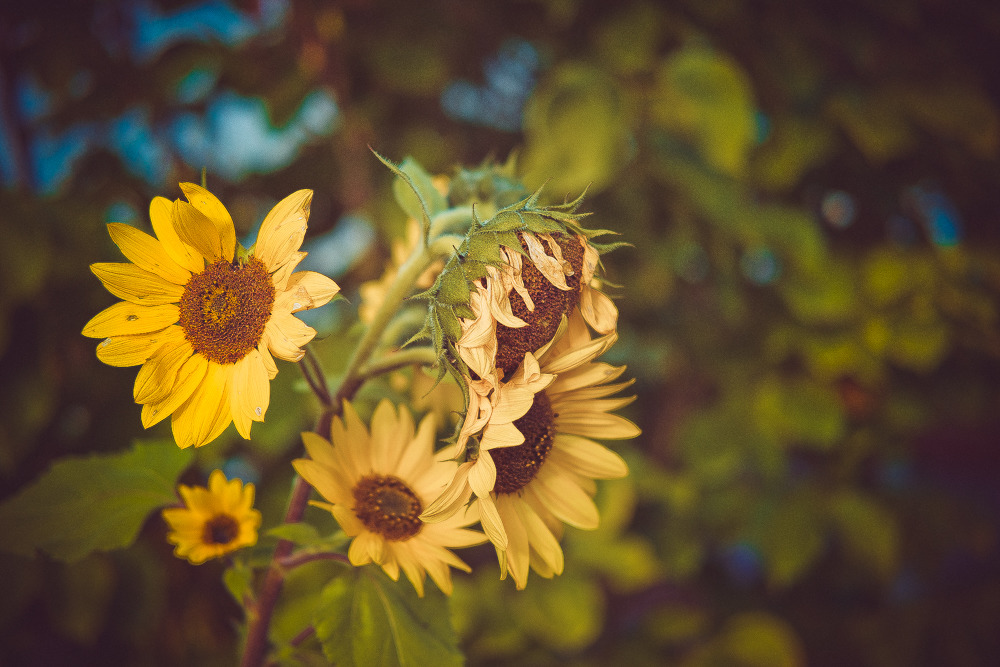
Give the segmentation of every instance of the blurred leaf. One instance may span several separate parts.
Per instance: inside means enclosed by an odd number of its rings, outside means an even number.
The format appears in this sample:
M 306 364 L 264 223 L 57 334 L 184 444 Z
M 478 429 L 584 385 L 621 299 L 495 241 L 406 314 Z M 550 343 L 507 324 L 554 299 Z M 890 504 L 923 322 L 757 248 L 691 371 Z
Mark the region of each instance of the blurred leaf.
M 598 636 L 604 621 L 604 596 L 599 586 L 594 580 L 573 572 L 568 565 L 566 573 L 553 579 L 534 577 L 530 580 L 526 589 L 514 597 L 512 607 L 513 617 L 525 633 L 537 639 L 546 645 L 562 651 L 577 651 L 591 644 Z
M 709 618 L 705 610 L 695 607 L 690 607 L 673 604 L 667 604 L 660 607 L 648 615 L 643 621 L 651 638 L 655 641 L 669 645 L 686 643 L 697 639 L 697 636 L 705 632 L 709 625 Z
M 631 73 L 647 69 L 655 55 L 657 48 L 664 37 L 666 25 L 660 8 L 650 2 L 636 2 L 627 5 L 609 20 L 599 25 L 595 38 L 596 46 L 601 55 L 601 59 L 614 69 L 626 73 Z
M 253 571 L 243 559 L 236 558 L 233 562 L 223 573 L 223 583 L 235 602 L 242 607 L 245 606 L 248 600 L 252 600 L 254 596 L 253 583 Z
M 753 94 L 749 79 L 739 64 L 725 55 L 704 46 L 687 46 L 671 55 L 662 64 L 658 73 L 651 110 L 654 120 L 673 132 L 687 137 L 695 144 L 707 164 L 730 176 L 740 176 L 746 171 L 750 150 L 756 142 Z
M 857 307 L 855 282 L 850 267 L 830 260 L 796 281 L 784 281 L 779 284 L 780 292 L 794 315 L 803 323 L 808 325 L 841 323 L 847 321 L 855 314 Z
M 898 99 L 894 99 L 890 93 L 884 91 L 871 94 L 857 91 L 846 91 L 834 95 L 827 103 L 827 114 L 841 126 L 857 148 L 875 165 L 880 165 L 910 150 L 915 142 L 915 135 L 900 108 Z
M 311 524 L 302 522 L 296 523 L 284 523 L 277 526 L 266 531 L 266 535 L 282 540 L 287 540 L 299 545 L 310 545 L 323 540 L 316 527 Z
M 393 183 L 393 191 L 397 202 L 408 217 L 422 222 L 424 215 L 420 198 L 426 206 L 428 215 L 432 217 L 448 208 L 445 198 L 434 186 L 431 175 L 418 163 L 413 159 L 407 156 L 398 166 L 399 170 L 408 176 L 413 187 L 400 177 L 396 178 Z
M 194 452 L 178 448 L 172 441 L 136 442 L 132 449 L 121 453 L 59 460 L 37 480 L 0 506 L 0 531 L 5 537 L 0 548 L 10 553 L 31 556 L 39 549 L 56 559 L 72 562 L 79 560 L 92 551 L 127 547 L 131 544 L 149 513 L 158 507 L 176 502 L 175 481 L 191 460 Z
M 366 566 L 336 578 L 323 589 L 321 605 L 315 611 L 313 623 L 328 659 L 338 665 L 357 666 L 394 665 L 420 667 L 426 665 L 460 665 L 463 660 L 450 619 L 447 598 L 434 585 L 428 585 L 423 598 L 418 597 L 408 581 L 393 582 L 377 566 Z
M 806 664 L 804 650 L 795 632 L 785 621 L 764 612 L 746 612 L 729 619 L 719 639 L 724 647 L 722 652 L 726 657 L 722 663 L 744 667 L 799 667 Z
M 754 391 L 754 420 L 759 431 L 778 443 L 786 445 L 809 445 L 824 449 L 832 448 L 842 438 L 844 431 L 844 417 L 838 394 L 831 389 L 803 381 L 790 382 L 775 378 L 769 378 L 759 383 Z
M 773 586 L 784 587 L 797 581 L 815 561 L 822 551 L 824 545 L 825 527 L 822 515 L 811 496 L 792 495 L 781 499 L 771 515 L 763 523 L 758 540 L 766 563 L 768 583 Z
M 894 516 L 889 510 L 875 500 L 852 490 L 842 490 L 829 499 L 828 509 L 830 517 L 841 538 L 848 555 L 883 578 L 888 578 L 895 570 L 898 560 L 899 540 L 898 527 Z
M 950 334 L 948 326 L 942 322 L 921 322 L 905 321 L 894 328 L 892 342 L 887 351 L 888 356 L 899 365 L 917 371 L 926 372 L 934 369 L 941 361 L 949 349 Z
M 972 81 L 936 81 L 902 86 L 897 92 L 900 102 L 914 123 L 938 135 L 959 141 L 978 156 L 987 159 L 996 157 L 1000 136 L 1000 121 L 994 104 Z
M 782 191 L 790 189 L 799 183 L 808 170 L 822 164 L 829 159 L 834 148 L 834 134 L 829 126 L 810 118 L 790 116 L 773 118 L 771 122 L 773 127 L 768 138 L 753 154 L 751 168 L 755 183 L 766 189 Z

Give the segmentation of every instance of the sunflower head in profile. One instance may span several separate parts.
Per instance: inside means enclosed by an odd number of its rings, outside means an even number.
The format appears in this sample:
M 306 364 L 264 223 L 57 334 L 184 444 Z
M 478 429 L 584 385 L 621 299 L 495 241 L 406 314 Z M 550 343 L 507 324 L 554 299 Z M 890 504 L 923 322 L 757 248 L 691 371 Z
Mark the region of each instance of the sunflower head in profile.
M 218 437 L 232 421 L 243 438 L 249 438 L 252 421 L 263 421 L 269 402 L 269 381 L 278 373 L 273 357 L 296 362 L 305 354 L 301 348 L 317 333 L 292 314 L 324 305 L 340 291 L 335 282 L 317 272 L 293 272 L 306 253 L 298 251 L 306 231 L 312 192 L 302 189 L 279 202 L 264 219 L 252 250 L 246 251 L 236 241 L 234 223 L 224 205 L 206 189 L 189 182 L 180 185 L 188 201 L 170 201 L 159 196 L 151 202 L 150 217 L 156 238 L 130 226 L 113 222 L 108 226 L 111 237 L 130 263 L 94 263 L 90 268 L 112 294 L 123 299 L 92 318 L 82 330 L 85 336 L 104 339 L 97 347 L 97 358 L 112 366 L 141 366 L 134 387 L 134 400 L 142 406 L 141 421 L 147 429 L 170 415 L 173 433 L 179 447 L 200 446 Z
M 479 509 L 483 528 L 496 549 L 504 578 L 509 572 L 520 590 L 526 585 L 529 568 L 548 578 L 563 571 L 563 553 L 559 544 L 564 524 L 583 529 L 595 529 L 600 519 L 593 498 L 596 488 L 593 480 L 617 478 L 627 475 L 625 460 L 593 439 L 625 439 L 637 436 L 640 430 L 630 421 L 611 412 L 630 403 L 634 397 L 610 397 L 632 383 L 616 381 L 625 369 L 594 361 L 616 341 L 616 332 L 593 339 L 581 311 L 576 309 L 558 339 L 533 354 L 529 352 L 510 380 L 491 387 L 487 381 L 470 383 L 470 411 L 455 448 L 445 455 L 460 457 L 468 439 L 478 433 L 478 453 L 460 465 L 446 489 L 420 517 L 431 523 L 446 519 L 470 504 Z
M 329 510 L 352 541 L 348 551 L 349 561 L 356 566 L 372 563 L 379 564 L 392 579 L 398 580 L 401 569 L 422 597 L 426 573 L 446 595 L 452 592 L 450 566 L 469 572 L 469 567 L 449 550 L 484 543 L 486 535 L 466 528 L 480 519 L 476 510 L 454 512 L 447 520 L 434 525 L 424 524 L 419 517 L 427 505 L 453 476 L 456 466 L 453 461 L 437 461 L 434 455 L 435 427 L 433 414 L 424 417 L 416 429 L 408 409 L 401 405 L 398 410 L 387 400 L 383 400 L 373 413 L 370 432 L 349 402 L 344 402 L 343 419 L 333 418 L 331 433 L 332 444 L 315 433 L 303 433 L 303 440 L 310 458 L 292 461 L 296 471 L 329 502 L 310 501 L 313 505 Z
M 221 470 L 214 470 L 210 476 L 208 487 L 179 485 L 178 490 L 183 502 L 184 507 L 173 507 L 162 510 L 162 515 L 170 528 L 167 538 L 169 542 L 176 545 L 174 554 L 194 564 L 199 564 L 256 543 L 261 519 L 260 511 L 253 509 L 254 485 L 249 483 L 244 485 L 240 479 L 227 480 Z

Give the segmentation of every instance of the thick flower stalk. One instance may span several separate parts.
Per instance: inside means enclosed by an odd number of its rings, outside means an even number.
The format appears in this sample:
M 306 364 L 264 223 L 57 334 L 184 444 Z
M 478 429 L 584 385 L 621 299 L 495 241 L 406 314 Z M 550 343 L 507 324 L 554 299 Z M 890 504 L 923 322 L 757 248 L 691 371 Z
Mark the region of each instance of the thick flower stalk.
M 269 381 L 278 373 L 274 357 L 295 362 L 303 357 L 303 347 L 317 333 L 292 314 L 326 304 L 340 291 L 336 283 L 317 272 L 293 270 L 307 253 L 298 251 L 306 232 L 312 191 L 300 190 L 280 201 L 263 220 L 255 245 L 248 252 L 237 243 L 232 218 L 220 201 L 206 189 L 191 183 L 180 184 L 188 201 L 170 201 L 159 196 L 151 202 L 150 216 L 157 239 L 125 224 L 110 223 L 109 234 L 131 263 L 97 263 L 90 267 L 110 292 L 124 300 L 102 311 L 85 325 L 83 335 L 104 339 L 97 347 L 97 358 L 111 366 L 141 366 L 134 385 L 134 400 L 143 406 L 140 419 L 147 429 L 170 415 L 175 440 L 180 447 L 200 446 L 216 439 L 232 421 L 243 438 L 249 438 L 252 422 L 264 420 L 270 397 Z

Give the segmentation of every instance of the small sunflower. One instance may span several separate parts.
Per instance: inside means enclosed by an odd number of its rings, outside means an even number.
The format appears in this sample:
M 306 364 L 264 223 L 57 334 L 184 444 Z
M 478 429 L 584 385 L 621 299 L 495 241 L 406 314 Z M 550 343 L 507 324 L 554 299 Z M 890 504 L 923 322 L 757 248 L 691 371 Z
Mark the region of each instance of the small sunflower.
M 426 505 L 453 478 L 455 462 L 434 460 L 435 424 L 433 415 L 426 415 L 415 431 L 412 416 L 404 405 L 397 411 L 388 400 L 382 400 L 373 414 L 370 433 L 349 402 L 344 401 L 344 416 L 332 419 L 331 443 L 314 433 L 303 433 L 303 440 L 310 458 L 292 461 L 296 471 L 329 502 L 310 501 L 315 506 L 328 509 L 352 541 L 348 550 L 349 561 L 357 567 L 374 561 L 393 579 L 397 580 L 402 569 L 419 595 L 423 597 L 425 572 L 446 595 L 452 592 L 452 584 L 449 566 L 469 572 L 469 567 L 449 550 L 484 543 L 486 535 L 466 528 L 480 519 L 475 509 L 455 513 L 437 525 L 426 525 L 418 518 Z
M 107 226 L 112 239 L 132 263 L 96 263 L 90 268 L 112 294 L 123 299 L 92 318 L 82 330 L 85 336 L 104 339 L 97 347 L 97 358 L 112 366 L 141 366 L 134 387 L 134 400 L 143 405 L 141 420 L 147 429 L 170 415 L 174 437 L 179 447 L 200 446 L 215 439 L 233 421 L 242 437 L 249 439 L 252 421 L 263 421 L 269 402 L 269 382 L 278 372 L 272 356 L 296 362 L 305 354 L 301 349 L 317 332 L 291 314 L 324 305 L 340 291 L 335 282 L 317 272 L 293 270 L 306 254 L 298 251 L 305 234 L 312 192 L 300 189 L 277 204 L 264 219 L 255 245 L 248 253 L 236 241 L 232 218 L 220 201 L 206 189 L 190 183 L 180 184 L 188 202 L 154 198 L 149 210 L 156 239 L 128 225 L 113 223 Z
M 458 442 L 448 454 L 460 457 L 470 434 L 481 431 L 478 456 L 461 464 L 448 487 L 420 517 L 428 523 L 445 520 L 472 500 L 479 509 L 483 527 L 497 551 L 503 578 L 510 572 L 518 589 L 525 588 L 529 566 L 542 576 L 551 577 L 563 570 L 563 554 L 559 544 L 563 523 L 587 530 L 598 527 L 598 512 L 592 498 L 596 490 L 593 480 L 624 477 L 628 468 L 620 456 L 590 439 L 628 439 L 640 434 L 634 423 L 610 412 L 631 402 L 635 397 L 606 398 L 632 382 L 609 383 L 617 379 L 625 369 L 593 360 L 615 343 L 616 332 L 594 339 L 578 310 L 570 318 L 566 330 L 555 342 L 540 349 L 538 359 L 529 351 L 511 381 L 490 388 L 488 381 L 470 382 L 470 414 Z
M 501 254 L 505 261 L 500 267 L 489 267 L 485 278 L 475 285 L 470 304 L 475 317 L 461 320 L 462 334 L 456 345 L 459 355 L 468 367 L 482 377 L 495 367 L 509 378 L 528 352 L 534 352 L 553 339 L 564 316 L 578 308 L 586 321 L 599 334 L 609 334 L 617 328 L 617 310 L 611 300 L 598 289 L 595 276 L 600 254 L 582 235 L 564 233 L 538 234 L 518 232 L 522 247 L 518 250 L 502 247 Z
M 185 506 L 162 509 L 162 516 L 171 528 L 166 540 L 177 546 L 173 552 L 177 557 L 186 559 L 193 564 L 200 564 L 210 559 L 219 557 L 243 547 L 255 545 L 261 520 L 260 511 L 253 509 L 254 486 L 251 482 L 244 486 L 240 479 L 227 480 L 221 470 L 215 470 L 210 474 L 208 487 L 179 485 L 179 492 Z

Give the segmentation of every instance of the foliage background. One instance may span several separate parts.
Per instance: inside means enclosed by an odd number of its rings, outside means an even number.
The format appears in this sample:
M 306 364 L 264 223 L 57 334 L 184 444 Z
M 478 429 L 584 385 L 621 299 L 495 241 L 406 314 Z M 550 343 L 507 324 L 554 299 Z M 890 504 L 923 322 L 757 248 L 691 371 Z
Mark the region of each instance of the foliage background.
M 627 411 L 645 433 L 619 448 L 634 471 L 628 480 L 601 486 L 602 529 L 566 535 L 567 573 L 551 582 L 534 577 L 522 595 L 498 579 L 489 549 L 467 554 L 477 572 L 457 581 L 452 614 L 471 664 L 987 665 L 1000 658 L 1000 461 L 998 147 L 1000 140 L 1000 7 L 973 1 L 794 2 L 525 0 L 501 2 L 177 2 L 67 2 L 54 14 L 41 3 L 6 3 L 0 13 L 0 226 L 0 494 L 9 498 L 63 456 L 124 450 L 134 438 L 168 436 L 164 429 L 144 434 L 129 396 L 133 373 L 101 365 L 79 330 L 110 301 L 86 266 L 117 257 L 102 223 L 122 220 L 148 229 L 147 202 L 208 169 L 208 183 L 247 233 L 278 198 L 303 186 L 315 189 L 308 261 L 344 285 L 349 300 L 324 309 L 312 322 L 327 338 L 315 345 L 333 373 L 349 344 L 360 282 L 376 277 L 406 221 L 391 197 L 391 177 L 368 152 L 368 145 L 397 160 L 411 155 L 433 173 L 517 151 L 525 179 L 557 202 L 588 187 L 595 226 L 615 229 L 635 245 L 607 257 L 607 275 L 620 287 L 621 337 L 609 360 L 629 364 L 639 399 Z M 0 663 L 85 664 L 112 655 L 129 664 L 229 664 L 238 646 L 237 609 L 220 582 L 221 563 L 193 567 L 172 557 L 160 518 L 153 516 L 133 547 L 67 563 L 0 554 Z M 201 484 L 215 465 L 257 483 L 266 526 L 278 522 L 292 471 L 286 462 L 316 412 L 293 367 L 286 364 L 277 378 L 267 422 L 247 444 L 231 433 L 202 451 L 182 480 Z M 289 583 L 285 634 L 292 633 L 319 569 Z

